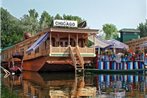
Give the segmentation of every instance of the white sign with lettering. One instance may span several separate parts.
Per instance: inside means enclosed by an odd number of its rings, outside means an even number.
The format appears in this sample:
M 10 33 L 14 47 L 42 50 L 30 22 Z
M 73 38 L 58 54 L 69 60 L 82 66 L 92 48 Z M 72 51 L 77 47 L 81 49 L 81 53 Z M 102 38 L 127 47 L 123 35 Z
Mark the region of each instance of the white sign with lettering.
M 77 21 L 67 20 L 54 20 L 53 26 L 54 24 L 54 26 L 65 27 L 77 27 Z

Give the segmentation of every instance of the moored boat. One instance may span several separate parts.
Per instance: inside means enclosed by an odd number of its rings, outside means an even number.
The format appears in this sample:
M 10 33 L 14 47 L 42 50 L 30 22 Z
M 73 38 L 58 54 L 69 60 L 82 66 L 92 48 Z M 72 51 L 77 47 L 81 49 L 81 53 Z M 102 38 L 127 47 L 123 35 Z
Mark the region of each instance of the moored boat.
M 36 35 L 25 40 L 6 49 L 3 49 L 1 55 L 2 53 L 2 64 L 3 64 L 7 65 L 11 63 L 11 59 L 13 58 L 13 54 L 17 54 L 16 53 L 23 56 L 23 58 L 21 58 L 23 61 L 22 68 L 23 70 L 34 71 L 69 71 L 80 68 L 83 69 L 84 69 L 84 65 L 87 64 L 92 63 L 95 56 L 95 47 L 89 47 L 87 46 L 88 40 L 88 36 L 93 36 L 98 32 L 98 30 L 92 29 L 74 28 L 52 27 L 47 29 L 46 29 L 36 34 Z M 16 63 L 19 60 L 15 60 Z M 94 41 L 94 36 L 93 38 Z

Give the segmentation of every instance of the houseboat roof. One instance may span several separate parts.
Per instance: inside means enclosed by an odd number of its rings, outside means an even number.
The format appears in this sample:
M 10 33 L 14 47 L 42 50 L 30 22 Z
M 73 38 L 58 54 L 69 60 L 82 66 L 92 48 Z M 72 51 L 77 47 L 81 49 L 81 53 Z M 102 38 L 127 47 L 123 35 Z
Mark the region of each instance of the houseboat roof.
M 58 32 L 71 33 L 98 33 L 99 30 L 97 29 L 92 29 L 78 28 L 65 28 L 57 27 L 59 28 L 55 27 L 50 28 L 44 29 L 44 30 L 40 32 Z

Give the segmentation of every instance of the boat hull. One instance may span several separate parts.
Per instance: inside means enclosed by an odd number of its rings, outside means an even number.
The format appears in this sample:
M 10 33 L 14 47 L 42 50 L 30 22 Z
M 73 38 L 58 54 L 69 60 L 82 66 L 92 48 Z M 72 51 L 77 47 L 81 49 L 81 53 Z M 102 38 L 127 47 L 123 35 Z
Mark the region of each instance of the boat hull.
M 55 57 L 45 56 L 41 56 L 43 57 L 38 57 L 33 59 L 25 60 L 23 62 L 22 66 L 22 70 L 27 71 L 33 71 L 37 72 L 42 71 L 49 71 L 47 72 L 52 71 L 75 71 L 75 68 L 72 61 L 70 57 Z M 84 58 L 84 60 L 85 64 L 89 63 L 93 61 L 93 58 Z M 5 62 L 4 65 L 6 67 L 8 66 L 8 62 Z M 21 63 L 21 61 L 17 61 L 19 60 L 15 61 L 16 62 Z
M 58 58 L 53 57 L 55 58 L 51 57 L 39 57 L 34 59 L 24 61 L 23 66 L 23 70 L 30 71 L 38 71 L 36 72 L 41 71 L 74 71 L 74 66 L 72 65 L 72 61 L 68 58 L 64 58 L 64 60 L 61 58 L 56 57 Z

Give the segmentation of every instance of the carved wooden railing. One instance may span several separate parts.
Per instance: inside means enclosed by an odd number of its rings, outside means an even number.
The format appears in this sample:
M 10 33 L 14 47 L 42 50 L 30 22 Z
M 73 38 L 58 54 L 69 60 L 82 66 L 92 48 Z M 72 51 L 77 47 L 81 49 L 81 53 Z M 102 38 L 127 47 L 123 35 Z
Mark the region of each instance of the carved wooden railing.
M 81 53 L 95 53 L 94 48 L 84 47 L 79 47 L 80 54 Z
M 68 48 L 69 47 L 49 47 L 51 48 L 50 51 L 52 53 L 69 53 Z M 84 47 L 78 47 L 79 52 L 82 53 L 95 53 L 94 48 Z M 72 49 L 76 47 L 72 47 L 70 46 Z
M 53 47 L 52 46 L 51 53 L 69 53 L 68 48 L 69 47 Z

